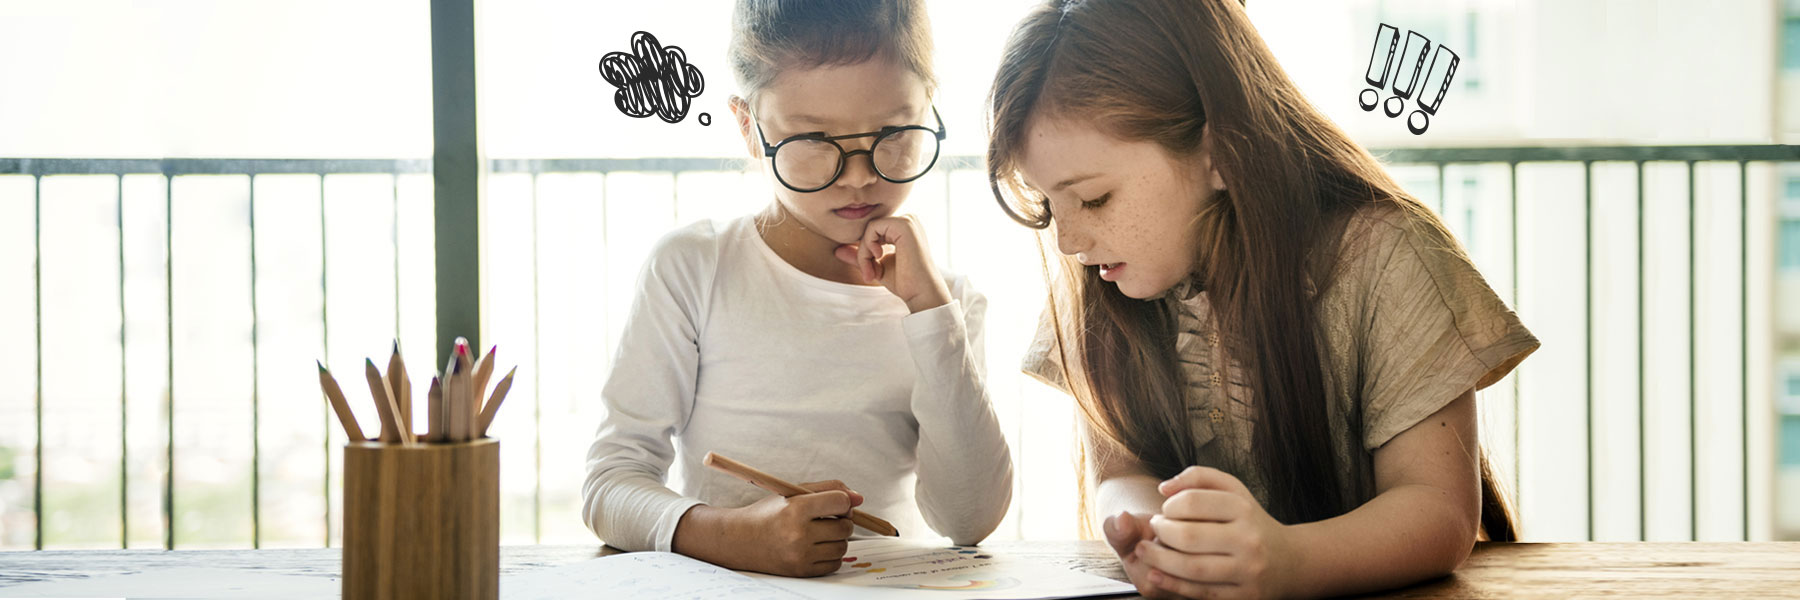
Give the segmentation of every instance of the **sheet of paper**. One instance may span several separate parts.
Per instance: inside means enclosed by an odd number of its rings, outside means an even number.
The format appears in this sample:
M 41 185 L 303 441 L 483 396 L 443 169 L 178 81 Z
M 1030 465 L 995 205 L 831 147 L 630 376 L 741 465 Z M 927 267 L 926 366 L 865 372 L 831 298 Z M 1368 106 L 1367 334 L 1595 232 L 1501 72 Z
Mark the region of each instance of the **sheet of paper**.
M 501 577 L 500 596 L 507 600 L 543 600 L 577 598 L 653 598 L 673 600 L 807 600 L 804 596 L 750 578 L 727 569 L 677 554 L 661 552 L 636 552 L 586 560 L 582 562 Z
M 243 569 L 173 567 L 125 574 L 105 575 L 80 579 L 59 579 L 55 581 L 30 583 L 14 586 L 0 587 L 0 598 L 41 597 L 226 598 L 303 598 L 338 597 L 342 583 L 336 576 L 308 576 L 279 574 Z
M 1083 597 L 1134 593 L 1136 588 L 1126 583 L 1024 559 L 999 554 L 977 547 L 933 546 L 885 538 L 851 541 L 842 567 L 836 573 L 818 578 L 798 579 L 746 573 L 749 577 L 819 600 L 852 599 L 860 600 L 915 599 L 950 600 L 1028 600 Z

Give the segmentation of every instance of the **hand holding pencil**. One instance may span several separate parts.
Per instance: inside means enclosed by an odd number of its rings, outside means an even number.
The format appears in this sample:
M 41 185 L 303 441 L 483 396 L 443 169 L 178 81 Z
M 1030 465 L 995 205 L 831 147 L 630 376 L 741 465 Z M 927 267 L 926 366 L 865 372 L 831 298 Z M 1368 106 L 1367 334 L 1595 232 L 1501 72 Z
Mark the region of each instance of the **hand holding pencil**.
M 465 339 L 457 337 L 450 361 L 442 375 L 433 378 L 427 397 L 428 428 L 424 438 L 415 435 L 411 383 L 396 339 L 386 375 L 381 373 L 372 359 L 365 360 L 365 374 L 382 428 L 376 439 L 381 442 L 409 446 L 425 443 L 454 443 L 484 438 L 511 386 L 516 366 L 496 385 L 491 395 L 486 394 L 488 380 L 494 370 L 495 347 L 479 360 L 475 360 Z M 321 390 L 336 415 L 351 442 L 367 440 L 336 380 L 322 362 L 318 364 Z
M 703 460 L 705 465 L 728 473 L 756 486 L 785 497 L 812 493 L 812 491 L 768 474 L 749 466 L 710 451 Z M 885 536 L 898 536 L 897 530 L 891 523 L 860 510 L 852 509 L 849 518 L 853 523 L 866 529 Z

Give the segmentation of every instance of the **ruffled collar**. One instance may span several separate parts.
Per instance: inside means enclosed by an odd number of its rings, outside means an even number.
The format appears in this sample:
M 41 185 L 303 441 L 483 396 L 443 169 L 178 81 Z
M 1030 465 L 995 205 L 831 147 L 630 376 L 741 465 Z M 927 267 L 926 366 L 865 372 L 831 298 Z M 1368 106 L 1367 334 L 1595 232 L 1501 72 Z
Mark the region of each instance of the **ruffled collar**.
M 1204 285 L 1197 276 L 1190 274 L 1160 294 L 1149 300 L 1168 300 L 1180 302 L 1185 302 L 1192 299 L 1204 290 Z

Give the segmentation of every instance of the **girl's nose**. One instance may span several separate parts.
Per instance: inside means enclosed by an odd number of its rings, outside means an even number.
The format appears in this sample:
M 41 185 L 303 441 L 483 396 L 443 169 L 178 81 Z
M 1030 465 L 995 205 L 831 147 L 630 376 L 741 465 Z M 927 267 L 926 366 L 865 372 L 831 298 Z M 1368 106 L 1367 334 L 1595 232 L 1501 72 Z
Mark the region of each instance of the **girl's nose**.
M 841 186 L 856 188 L 865 187 L 874 183 L 878 178 L 873 166 L 873 156 L 867 152 L 859 152 L 846 157 L 842 172 L 835 184 Z

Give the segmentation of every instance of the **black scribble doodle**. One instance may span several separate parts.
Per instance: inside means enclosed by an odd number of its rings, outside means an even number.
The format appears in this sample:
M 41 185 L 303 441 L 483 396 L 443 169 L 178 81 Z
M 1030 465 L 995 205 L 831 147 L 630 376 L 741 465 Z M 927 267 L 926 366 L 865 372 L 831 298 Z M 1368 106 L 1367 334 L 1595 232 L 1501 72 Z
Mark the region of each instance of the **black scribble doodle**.
M 685 119 L 694 99 L 705 90 L 704 76 L 697 67 L 688 63 L 685 51 L 677 46 L 663 47 L 651 33 L 640 31 L 631 36 L 632 53 L 618 52 L 607 53 L 599 62 L 599 71 L 608 83 L 618 88 L 614 95 L 614 103 L 623 114 L 636 118 L 645 118 L 654 114 L 667 123 L 678 123 Z M 710 116 L 704 112 L 697 116 L 703 126 L 710 125 Z
M 1397 117 L 1405 111 L 1407 100 L 1413 100 L 1418 108 L 1407 117 L 1407 128 L 1415 135 L 1422 135 L 1430 126 L 1430 118 L 1438 114 L 1460 62 L 1460 56 L 1440 44 L 1432 54 L 1432 43 L 1427 37 L 1409 30 L 1404 50 L 1401 51 L 1399 29 L 1384 23 L 1379 25 L 1365 80 L 1374 89 L 1365 89 L 1359 94 L 1358 104 L 1365 111 L 1373 111 L 1378 103 L 1389 118 Z M 1438 64 L 1447 55 L 1448 59 L 1436 94 L 1428 104 L 1421 93 L 1415 100 L 1414 95 L 1419 92 L 1421 83 L 1430 80 L 1438 71 Z M 1385 102 L 1380 102 L 1381 90 L 1391 84 L 1393 93 Z M 1387 51 L 1384 58 L 1381 49 L 1383 39 L 1387 39 Z M 1374 75 L 1378 59 L 1382 70 Z M 1409 74 L 1406 67 L 1410 62 L 1412 68 Z M 1429 67 L 1426 61 L 1429 55 Z

